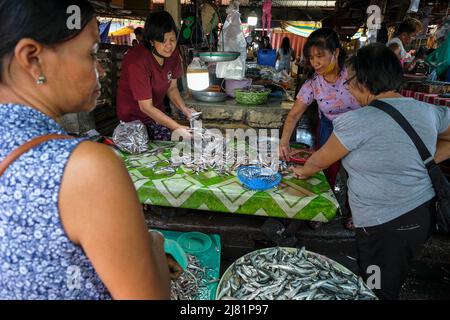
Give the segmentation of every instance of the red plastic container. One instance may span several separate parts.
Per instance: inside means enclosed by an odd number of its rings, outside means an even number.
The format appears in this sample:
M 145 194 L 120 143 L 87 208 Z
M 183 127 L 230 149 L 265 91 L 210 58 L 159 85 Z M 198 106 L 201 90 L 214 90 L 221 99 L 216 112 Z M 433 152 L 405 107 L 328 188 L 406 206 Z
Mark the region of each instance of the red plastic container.
M 315 151 L 316 150 L 310 149 L 295 149 L 295 152 L 291 153 L 291 156 L 289 162 L 295 163 L 298 164 L 305 164 L 308 159 Z

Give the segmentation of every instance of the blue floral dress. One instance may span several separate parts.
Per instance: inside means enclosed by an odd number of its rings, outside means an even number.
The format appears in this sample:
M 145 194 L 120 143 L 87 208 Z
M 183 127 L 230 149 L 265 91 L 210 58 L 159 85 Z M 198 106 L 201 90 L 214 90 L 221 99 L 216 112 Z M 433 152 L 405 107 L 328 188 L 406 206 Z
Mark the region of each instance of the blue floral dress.
M 38 299 L 90 300 L 95 299 L 111 299 L 110 294 L 96 273 L 81 247 L 74 244 L 68 237 L 61 222 L 58 206 L 58 198 L 61 182 L 66 164 L 70 155 L 82 140 L 78 139 L 48 141 L 24 154 L 10 166 L 0 179 L 0 300 L 19 299 L 33 300 Z M 0 105 L 0 161 L 16 148 L 35 137 L 52 133 L 67 134 L 56 122 L 44 114 L 30 107 L 12 104 Z

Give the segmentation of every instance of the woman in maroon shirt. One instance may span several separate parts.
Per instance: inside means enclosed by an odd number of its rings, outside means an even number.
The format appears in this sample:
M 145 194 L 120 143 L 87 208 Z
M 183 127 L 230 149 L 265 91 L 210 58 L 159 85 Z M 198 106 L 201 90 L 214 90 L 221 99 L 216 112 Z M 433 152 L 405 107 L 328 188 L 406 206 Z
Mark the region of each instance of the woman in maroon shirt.
M 128 51 L 122 62 L 122 70 L 117 97 L 117 113 L 120 120 L 126 122 L 141 120 L 147 127 L 152 140 L 169 140 L 171 136 L 171 131 L 188 128 L 179 124 L 165 113 L 164 99 L 166 95 L 176 107 L 189 119 L 195 110 L 188 108 L 184 102 L 177 87 L 177 80 L 182 74 L 181 61 L 177 45 L 177 29 L 173 19 L 169 13 L 164 11 L 149 14 L 144 29 L 144 39 L 142 43 Z

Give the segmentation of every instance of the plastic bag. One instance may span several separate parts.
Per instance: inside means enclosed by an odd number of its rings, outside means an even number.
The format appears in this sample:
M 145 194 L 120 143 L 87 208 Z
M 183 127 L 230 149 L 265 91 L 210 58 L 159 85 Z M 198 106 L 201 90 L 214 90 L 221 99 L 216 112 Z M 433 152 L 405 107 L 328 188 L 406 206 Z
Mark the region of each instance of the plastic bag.
M 447 39 L 433 52 L 426 58 L 427 63 L 434 66 L 436 72 L 436 76 L 439 77 L 444 75 L 450 67 L 450 36 L 447 36 Z
M 219 48 L 223 51 L 227 51 L 240 52 L 240 56 L 234 61 L 222 62 L 218 62 L 216 66 L 216 73 L 218 78 L 221 78 L 237 80 L 241 80 L 245 78 L 247 51 L 247 43 L 243 32 L 241 29 L 241 22 L 239 10 L 239 2 L 234 0 L 227 9 L 227 16 L 219 41 Z
M 121 150 L 128 153 L 133 154 L 139 154 L 148 151 L 148 146 L 149 138 L 146 126 L 140 121 L 127 122 L 129 123 L 121 122 L 115 130 L 113 134 L 113 140 L 117 147 Z
M 418 12 L 420 3 L 420 0 L 411 0 L 409 10 L 408 8 L 407 13 L 412 12 Z

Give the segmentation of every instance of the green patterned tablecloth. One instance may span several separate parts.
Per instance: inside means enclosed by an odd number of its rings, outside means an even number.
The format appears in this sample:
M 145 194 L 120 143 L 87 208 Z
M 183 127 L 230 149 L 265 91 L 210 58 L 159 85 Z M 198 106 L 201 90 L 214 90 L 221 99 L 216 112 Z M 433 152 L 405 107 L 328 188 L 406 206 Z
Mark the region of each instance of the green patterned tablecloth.
M 170 177 L 155 174 L 148 166 L 162 160 L 169 159 L 171 155 L 171 148 L 165 148 L 162 152 L 154 156 L 147 155 L 131 156 L 123 153 L 119 153 L 124 160 L 139 196 L 141 203 L 146 204 L 160 206 L 202 210 L 229 213 L 327 222 L 333 219 L 337 213 L 338 203 L 323 173 L 318 174 L 305 181 L 296 179 L 293 175 L 284 177 L 279 187 L 263 192 L 252 191 L 243 187 L 236 176 L 220 176 L 213 171 L 197 174 L 191 170 L 183 167 L 178 168 L 177 173 Z M 163 145 L 159 142 L 151 142 L 150 149 Z M 307 196 L 302 192 L 302 188 L 311 192 L 315 195 Z

